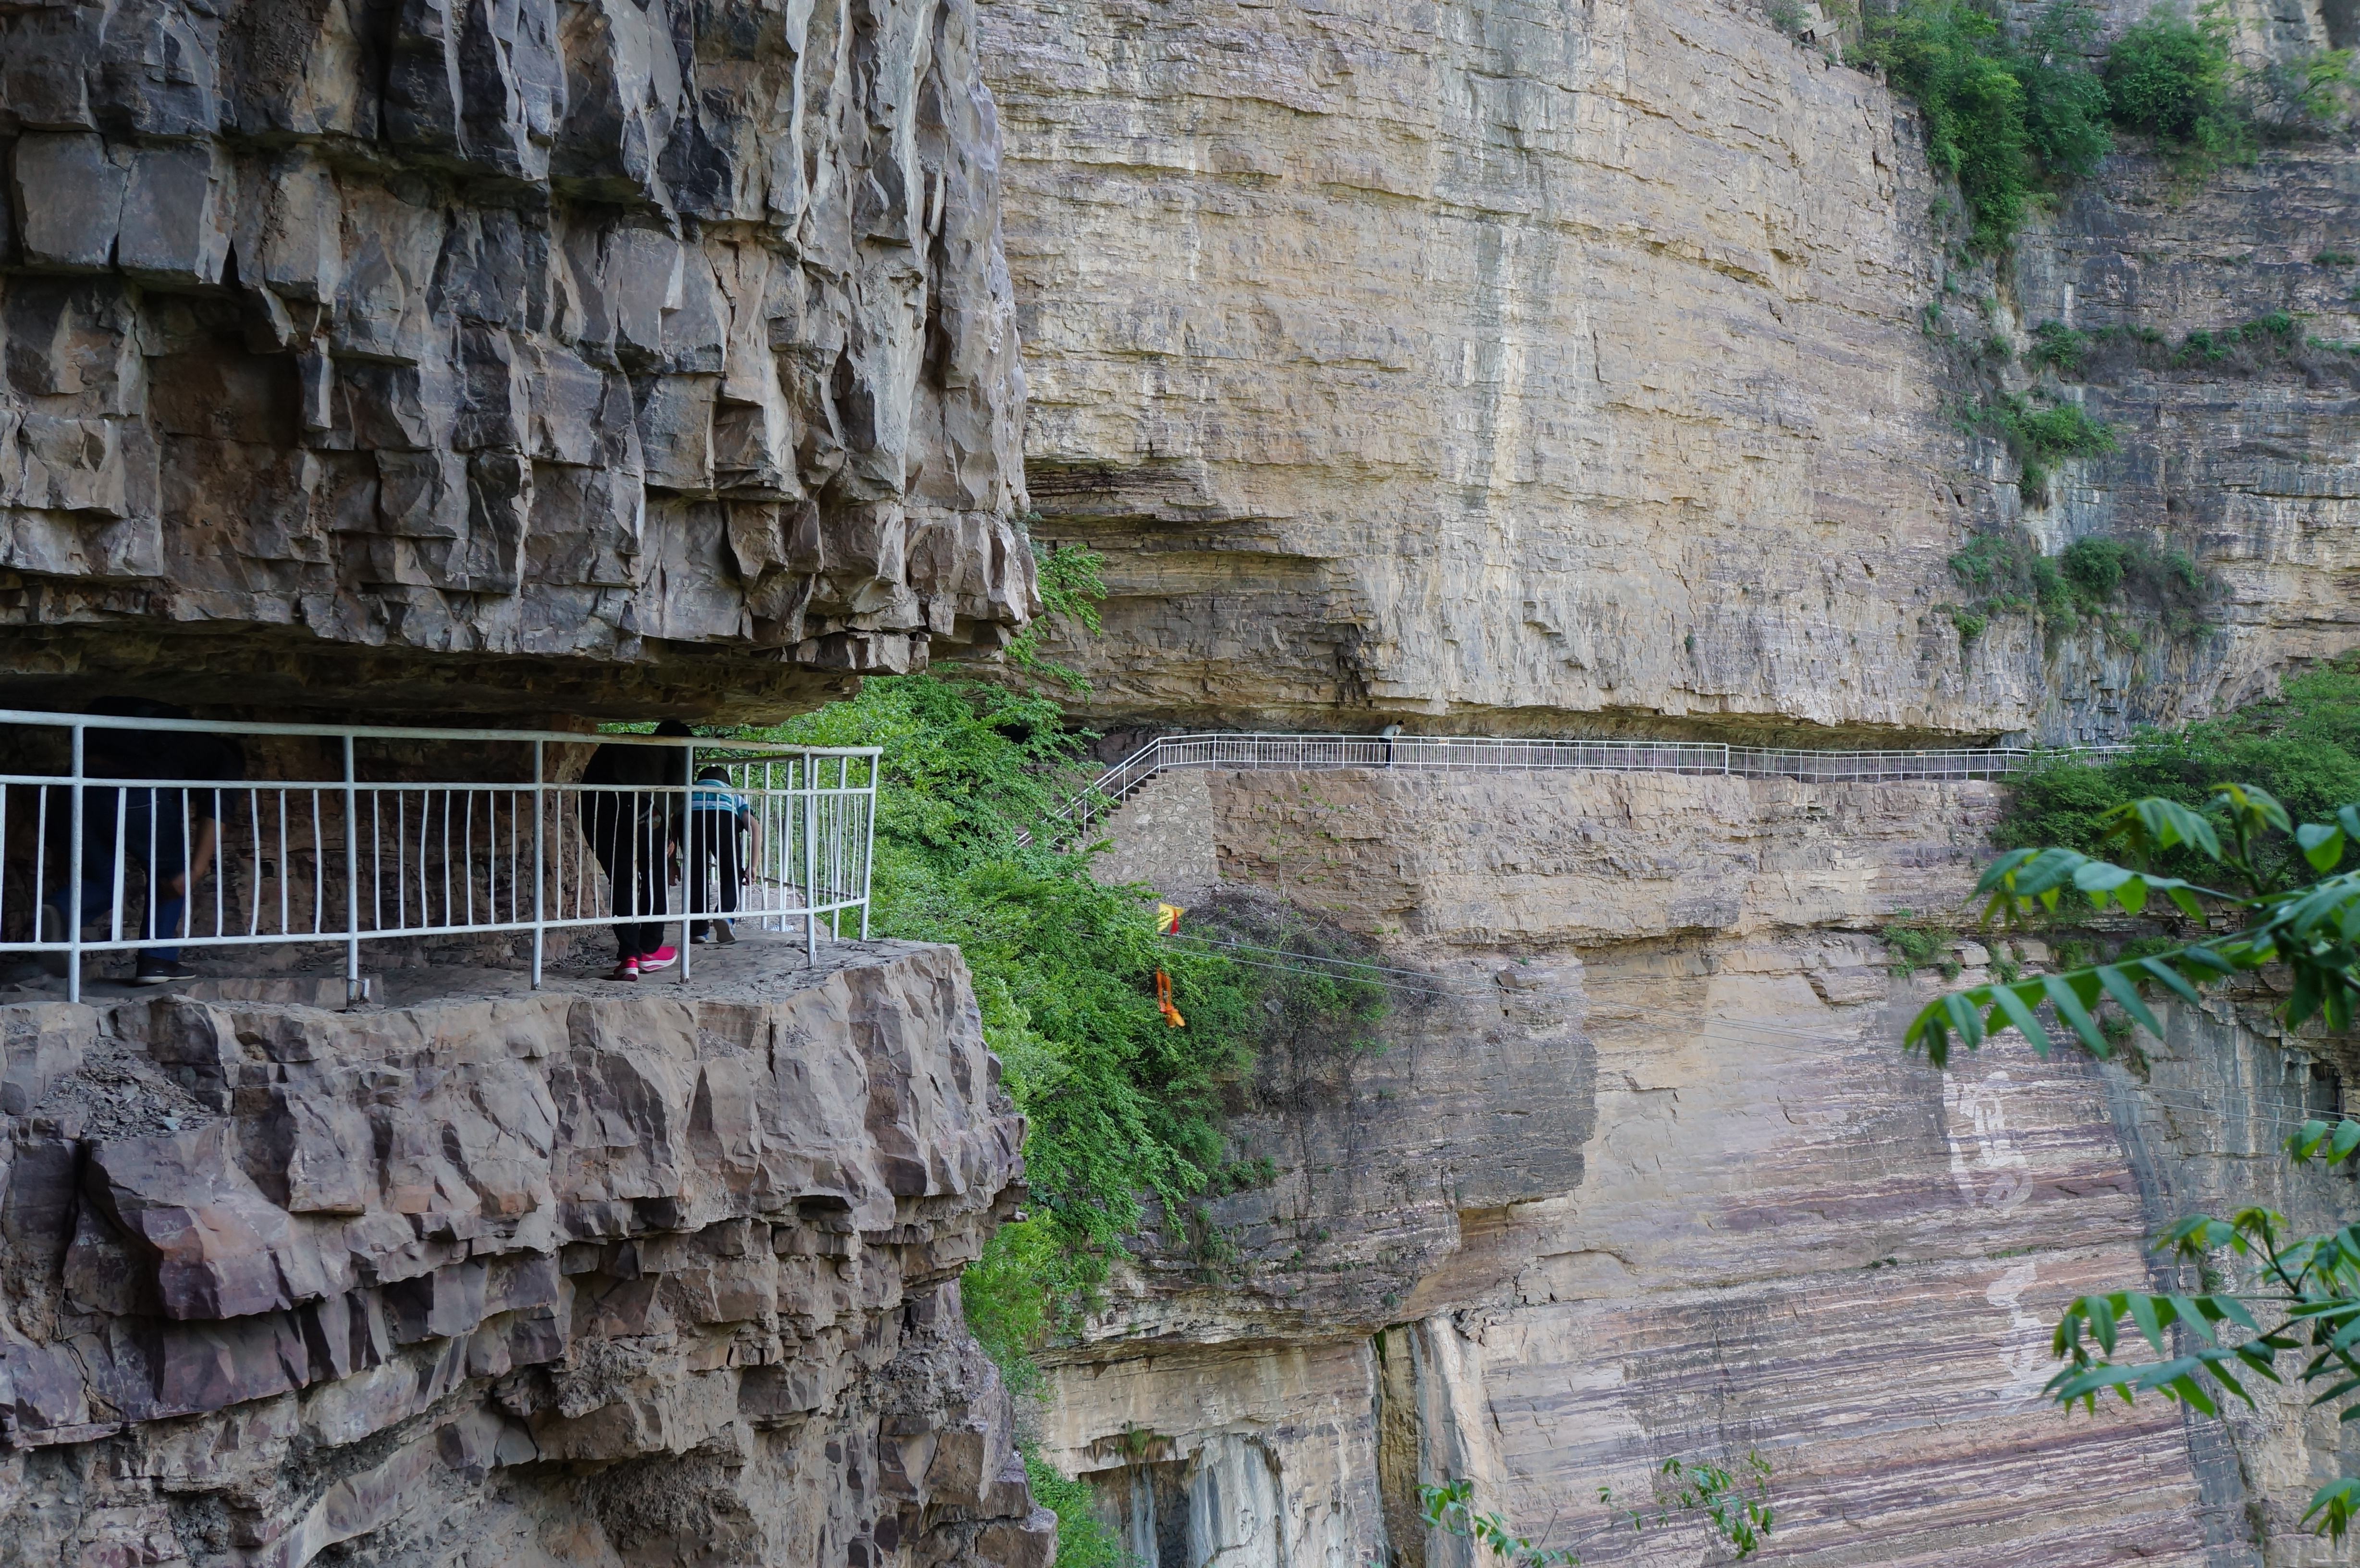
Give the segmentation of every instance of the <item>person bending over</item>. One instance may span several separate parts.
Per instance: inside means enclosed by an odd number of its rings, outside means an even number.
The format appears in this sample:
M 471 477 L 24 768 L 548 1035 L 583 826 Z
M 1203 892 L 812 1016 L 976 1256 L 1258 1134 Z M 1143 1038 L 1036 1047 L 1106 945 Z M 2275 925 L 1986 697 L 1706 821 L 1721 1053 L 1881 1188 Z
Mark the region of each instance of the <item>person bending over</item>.
M 716 765 L 701 770 L 690 797 L 688 846 L 689 910 L 694 914 L 714 910 L 727 917 L 740 908 L 740 890 L 759 859 L 761 841 L 759 822 L 749 802 L 730 788 L 727 770 Z M 736 940 L 731 920 L 720 919 L 698 923 L 692 940 L 700 942 L 733 943 Z
M 662 940 L 668 863 L 679 844 L 683 801 L 674 790 L 688 784 L 689 749 L 609 743 L 597 747 L 585 770 L 583 814 L 592 847 L 609 880 L 618 957 L 609 978 L 630 981 L 671 966 L 678 953 Z M 689 738 L 694 733 L 678 720 L 666 720 L 657 725 L 657 735 Z

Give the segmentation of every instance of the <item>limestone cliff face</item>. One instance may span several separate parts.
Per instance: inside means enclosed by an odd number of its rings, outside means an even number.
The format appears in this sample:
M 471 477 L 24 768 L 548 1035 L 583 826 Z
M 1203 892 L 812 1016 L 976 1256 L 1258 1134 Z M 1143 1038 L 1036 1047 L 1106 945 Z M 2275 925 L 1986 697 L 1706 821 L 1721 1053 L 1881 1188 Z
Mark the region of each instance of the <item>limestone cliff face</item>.
M 2147 1253 L 2153 1229 L 2181 1214 L 2267 1201 L 2311 1225 L 2348 1223 L 2356 1210 L 2348 1179 L 2289 1172 L 2271 1154 L 2289 1126 L 2338 1105 L 2343 1056 L 2281 1038 L 2255 999 L 2176 1012 L 2136 1071 L 1995 1047 L 1939 1073 L 1899 1051 L 1900 1028 L 1937 978 L 1899 979 L 1874 928 L 1903 910 L 1941 914 L 1961 903 L 2002 794 L 1991 784 L 1812 787 L 1786 781 L 1572 774 L 1475 777 L 1351 772 L 1171 775 L 1109 823 L 1121 855 L 1218 867 L 1196 904 L 1276 898 L 1364 932 L 1404 977 L 1377 1050 L 1271 1051 L 1232 1125 L 1238 1158 L 1273 1160 L 1271 1185 L 1222 1198 L 1143 1262 L 1054 1373 L 1050 1452 L 1098 1484 L 1107 1512 L 1151 1547 L 1160 1535 L 1242 1564 L 1473 1563 L 1416 1523 L 1415 1485 L 1465 1475 L 1521 1526 L 1597 1563 L 1714 1561 L 1696 1524 L 1636 1536 L 1598 1504 L 1599 1486 L 1643 1501 L 1661 1460 L 1771 1459 L 1779 1521 L 1769 1561 L 1878 1563 L 2150 1562 L 2222 1568 L 2331 1561 L 2296 1523 L 2313 1486 L 2352 1459 L 2346 1436 L 2289 1397 L 2223 1429 L 2151 1403 L 2066 1420 L 2043 1399 L 2051 1325 L 2074 1295 L 2138 1282 L 2191 1288 Z M 1951 950 L 1968 982 L 1984 977 L 1994 952 L 1971 940 Z M 2049 956 L 2036 942 L 2011 958 L 2036 969 Z
M 2158 531 L 2204 561 L 2223 593 L 2213 610 L 2223 631 L 2199 658 L 2223 702 L 2269 694 L 2284 664 L 2338 654 L 2360 643 L 2360 434 L 2352 406 L 2360 362 L 2339 345 L 2360 337 L 2351 266 L 2334 263 L 2354 226 L 2355 157 L 2348 148 L 2312 147 L 2268 151 L 2250 167 L 2226 169 L 2191 192 L 2147 159 L 2119 157 L 2024 240 L 2015 266 L 2014 308 L 2020 329 L 2052 321 L 2083 331 L 2140 330 L 2178 346 L 2191 331 L 2222 334 L 2278 310 L 2295 318 L 2295 333 L 2228 352 L 2216 364 L 2119 340 L 2094 350 L 2061 389 L 2117 428 L 2117 452 L 2076 464 L 2055 487 L 2054 505 L 2025 513 L 2026 522 L 2051 550 L 2089 534 Z M 2087 645 L 2051 659 L 2051 686 L 2099 713 L 2143 717 L 2154 703 L 2133 687 L 2186 688 L 2193 667 L 2154 659 L 2091 657 Z
M 773 709 L 856 671 L 923 666 L 932 641 L 991 648 L 1034 606 L 1018 445 L 1023 390 L 998 224 L 998 131 L 965 1 L 716 7 L 677 3 L 126 4 L 0 11 L 0 626 L 10 627 L 0 673 L 83 692 L 161 672 L 238 702 L 322 702 L 366 681 L 383 702 L 485 713 L 586 705 L 619 712 Z
M 500 976 L 443 972 L 439 999 L 341 1014 L 290 1001 L 299 983 L 212 981 L 210 996 L 0 1006 L 0 1563 L 300 1564 L 312 1560 L 403 1564 L 976 1564 L 1045 1568 L 1054 1535 L 1011 1450 L 1009 1399 L 961 1325 L 956 1275 L 1014 1198 L 1022 1124 L 1007 1105 L 956 953 L 890 943 L 803 975 L 756 944 L 703 963 L 695 993 L 622 996 L 561 980 L 534 994 Z
M 1998 443 L 1957 428 L 1983 321 L 1974 294 L 2009 289 L 1959 265 L 1907 105 L 1742 9 L 1694 0 L 1544 9 L 1487 1 L 1273 7 L 1200 0 L 1144 11 L 1087 0 L 993 0 L 980 8 L 988 74 L 1009 125 L 1008 244 L 1027 342 L 1029 474 L 1044 536 L 1086 541 L 1110 558 L 1109 635 L 1078 651 L 1110 719 L 1360 728 L 1374 714 L 1481 731 L 1644 729 L 2102 738 L 2253 694 L 2284 661 L 2350 641 L 2351 457 L 2337 396 L 2277 374 L 2155 406 L 2128 397 L 2125 449 L 2030 508 Z M 2140 277 L 2232 325 L 2300 298 L 2324 336 L 2360 336 L 2341 278 L 2294 282 L 2294 266 L 2349 237 L 2344 153 L 2286 152 L 2228 181 L 2229 194 L 2175 211 L 2133 158 L 2022 247 L 2023 331 L 2061 311 L 2058 289 Z M 2179 644 L 2086 633 L 2060 640 L 2018 615 L 1966 644 L 1942 606 L 1969 596 L 1947 562 L 1971 533 L 2026 518 L 2053 547 L 2104 525 L 2191 550 L 2227 583 L 2214 633 Z M 2257 49 L 2309 38 L 2299 5 L 2254 18 Z M 2217 415 L 2254 435 L 2219 454 Z M 2252 252 L 2259 272 L 2211 265 Z

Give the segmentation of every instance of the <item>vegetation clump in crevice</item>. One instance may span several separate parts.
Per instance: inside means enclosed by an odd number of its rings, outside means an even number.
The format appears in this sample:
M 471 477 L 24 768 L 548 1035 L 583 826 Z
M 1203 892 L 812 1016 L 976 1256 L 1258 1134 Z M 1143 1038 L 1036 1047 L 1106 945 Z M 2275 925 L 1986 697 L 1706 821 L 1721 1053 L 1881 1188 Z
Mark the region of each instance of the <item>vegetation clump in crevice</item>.
M 1019 1445 L 1033 1501 L 1055 1514 L 1058 1521 L 1055 1562 L 1059 1568 L 1146 1568 L 1122 1542 L 1118 1531 L 1109 1528 L 1097 1515 L 1095 1492 L 1087 1482 L 1063 1475 L 1040 1454 L 1037 1444 L 1027 1442 Z
M 2186 641 L 2209 630 L 2214 586 L 2188 554 L 2147 539 L 2095 536 L 2077 540 L 2055 557 L 2048 556 L 2021 528 L 1980 532 L 1950 559 L 1953 573 L 1972 596 L 1967 604 L 1945 606 L 1965 640 L 1973 641 L 2000 615 L 2036 614 L 2049 630 L 2062 633 L 2095 625 L 2118 645 L 2135 648 L 2144 646 L 2143 626 L 2158 627 L 2168 638 Z
M 2302 376 L 2313 387 L 2360 387 L 2360 343 L 2333 342 L 2304 333 L 2301 317 L 2280 309 L 2233 327 L 2191 330 L 2175 344 L 2158 330 L 2133 323 L 2080 330 L 2051 320 L 2037 325 L 2024 357 L 2027 364 L 2054 371 L 2060 378 L 2090 385 L 2118 385 L 2137 371 L 2158 376 L 2245 376 L 2289 372 Z
M 2146 136 L 2186 175 L 2202 175 L 2222 163 L 2250 157 L 2254 145 L 2253 111 L 2236 95 L 2237 76 L 2229 48 L 2230 27 L 2221 8 L 2206 5 L 2192 17 L 2159 7 L 2123 33 L 2107 51 L 2103 78 L 2109 114 L 2115 125 Z
M 2001 391 L 1967 404 L 1960 419 L 1964 427 L 1998 436 L 2020 467 L 2021 488 L 2027 504 L 2046 504 L 2053 465 L 2069 459 L 2103 455 L 2116 450 L 2117 439 L 2110 422 L 2092 417 L 2080 404 L 2041 395 Z
M 1901 0 L 1862 15 L 1853 62 L 1881 68 L 1924 116 L 1929 162 L 1958 180 L 1971 220 L 1972 249 L 2004 256 L 2031 206 L 2093 173 L 2119 132 L 2145 139 L 2184 182 L 2205 177 L 2225 163 L 2249 161 L 2261 142 L 2344 135 L 2360 117 L 2360 71 L 2350 50 L 2320 51 L 2250 71 L 2234 63 L 2228 14 L 2217 2 L 2188 11 L 2160 5 L 2100 51 L 2098 12 L 2085 0 L 2053 0 L 2026 26 L 2015 29 L 1977 0 Z
M 1277 1174 L 1268 1158 L 1230 1159 L 1222 1126 L 1265 1041 L 1305 1040 L 1364 1050 L 1390 999 L 1349 939 L 1307 921 L 1245 911 L 1190 911 L 1190 941 L 1162 936 L 1145 887 L 1102 886 L 1091 877 L 1092 846 L 1064 844 L 1059 809 L 1094 772 L 1086 742 L 1048 691 L 1083 688 L 1081 677 L 1043 657 L 1037 634 L 1019 637 L 1005 684 L 931 674 L 870 679 L 858 696 L 746 736 L 799 744 L 882 747 L 871 898 L 875 935 L 957 944 L 969 967 L 987 1041 L 1002 1062 L 1007 1090 L 1030 1124 L 1023 1153 L 1031 1198 L 1024 1218 L 1000 1226 L 962 1279 L 968 1325 L 1017 1393 L 1038 1388 L 1035 1351 L 1087 1311 L 1151 1214 L 1193 1215 L 1206 1200 L 1266 1184 Z M 1039 562 L 1045 614 L 1087 630 L 1101 593 L 1095 556 L 1058 549 Z M 1113 1564 L 1121 1560 L 1085 1525 L 1087 1491 L 1062 1493 L 1037 1454 L 1027 1456 L 1037 1491 L 1070 1530 L 1059 1559 Z M 1167 974 L 1185 1028 L 1170 1025 L 1157 1007 L 1157 972 Z M 1196 1238 L 1216 1265 L 1226 1240 L 1214 1229 Z
M 1910 909 L 1896 909 L 1894 920 L 1879 929 L 1878 935 L 1890 955 L 1889 973 L 1903 978 L 1927 968 L 1938 971 L 1945 980 L 1955 979 L 1962 967 L 1953 950 L 1960 934 L 1955 926 L 1942 921 L 1918 919 Z

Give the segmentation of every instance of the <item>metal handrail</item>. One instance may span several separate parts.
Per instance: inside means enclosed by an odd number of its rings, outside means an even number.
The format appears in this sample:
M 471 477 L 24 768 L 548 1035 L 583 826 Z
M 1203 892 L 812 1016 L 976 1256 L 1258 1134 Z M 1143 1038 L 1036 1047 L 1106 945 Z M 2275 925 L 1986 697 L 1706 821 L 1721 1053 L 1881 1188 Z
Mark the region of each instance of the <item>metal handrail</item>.
M 814 960 L 823 920 L 836 941 L 856 909 L 860 938 L 868 937 L 880 750 L 693 737 L 551 731 L 250 723 L 0 710 L 0 734 L 16 727 L 66 732 L 64 771 L 0 770 L 0 953 L 65 954 L 70 998 L 80 1000 L 83 953 L 333 941 L 345 946 L 348 996 L 361 997 L 360 944 L 366 940 L 530 932 L 533 985 L 541 985 L 548 931 L 623 922 L 681 923 L 680 973 L 689 979 L 692 926 L 723 917 L 799 933 Z M 311 738 L 336 742 L 335 777 L 254 779 L 123 778 L 91 773 L 86 741 L 93 731 Z M 363 778 L 356 747 L 383 741 L 516 747 L 509 779 Z M 552 774 L 550 746 L 658 747 L 682 753 L 680 784 L 584 785 Z M 184 882 L 178 917 L 159 921 L 160 888 L 147 895 L 145 919 L 131 918 L 130 863 Z M 93 887 L 104 908 L 104 934 L 85 937 Z M 713 766 L 725 769 L 727 800 L 695 775 Z M 613 898 L 609 862 L 630 881 L 624 909 Z M 406 743 L 400 762 L 414 766 L 420 748 Z M 675 863 L 681 909 L 669 908 Z
M 1808 782 L 1964 781 L 2005 777 L 2044 752 L 2024 747 L 1838 751 L 1674 741 L 1265 733 L 1202 733 L 1158 738 L 1110 768 L 1055 813 L 1086 834 L 1096 803 L 1110 809 L 1164 771 L 1204 769 L 1289 770 L 1387 768 L 1436 771 L 1583 770 L 1793 779 Z M 2073 748 L 2075 755 L 2111 754 L 2127 747 L 2104 746 Z

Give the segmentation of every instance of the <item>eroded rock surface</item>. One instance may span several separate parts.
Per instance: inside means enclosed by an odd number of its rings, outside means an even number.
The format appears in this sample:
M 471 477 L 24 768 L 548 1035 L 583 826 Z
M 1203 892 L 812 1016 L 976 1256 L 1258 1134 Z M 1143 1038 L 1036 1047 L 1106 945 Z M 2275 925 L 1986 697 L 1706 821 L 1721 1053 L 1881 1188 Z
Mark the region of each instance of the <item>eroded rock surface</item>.
M 714 962 L 693 991 L 597 992 L 578 984 L 341 1013 L 301 1005 L 189 998 L 0 1007 L 0 1291 L 1 1563 L 300 1564 L 334 1547 L 341 1562 L 472 1564 L 701 1563 L 1046 1565 L 1054 1519 L 1030 1501 L 1004 1390 L 962 1326 L 956 1275 L 1015 1196 L 1021 1138 L 955 951 L 885 943 L 794 975 L 782 945 L 751 942 Z
M 80 692 L 168 670 L 182 695 L 322 702 L 366 684 L 385 703 L 486 713 L 573 706 L 696 713 L 776 707 L 853 672 L 923 666 L 931 642 L 991 648 L 1035 605 L 1018 446 L 1023 389 L 998 223 L 999 136 L 966 0 L 796 6 L 614 3 L 212 5 L 119 2 L 0 11 L 0 625 L 11 627 L 0 672 Z
M 1996 1046 L 1939 1073 L 1899 1049 L 1902 1027 L 1939 975 L 1898 976 L 1877 929 L 1904 913 L 1961 921 L 2001 788 L 1562 773 L 1463 776 L 1344 770 L 1175 774 L 1148 787 L 1142 847 L 1170 866 L 1218 861 L 1223 899 L 1276 898 L 1362 933 L 1402 973 L 1376 1049 L 1267 1050 L 1231 1129 L 1238 1160 L 1271 1159 L 1272 1183 L 1220 1198 L 1122 1279 L 1107 1312 L 1054 1369 L 1048 1452 L 1099 1486 L 1107 1514 L 1134 1532 L 1172 1529 L 1244 1564 L 1375 1560 L 1456 1568 L 1473 1559 L 1417 1522 L 1416 1484 L 1467 1477 L 1521 1529 L 1596 1563 L 1714 1561 L 1695 1519 L 1635 1535 L 1596 1495 L 1644 1503 L 1662 1460 L 1772 1463 L 1775 1561 L 1879 1563 L 2154 1562 L 2224 1568 L 2340 1561 L 2297 1524 L 2313 1487 L 2350 1461 L 2345 1435 L 2292 1393 L 2223 1428 L 2152 1402 L 2067 1420 L 2044 1399 L 2050 1328 L 2067 1301 L 2096 1289 L 2196 1287 L 2147 1251 L 2153 1231 L 2183 1213 L 2269 1202 L 2320 1227 L 2360 1213 L 2348 1178 L 2288 1173 L 2272 1150 L 2292 1124 L 2336 1106 L 2344 1056 L 2271 1027 L 2259 996 L 2178 1011 L 2132 1069 Z M 1961 983 L 2052 961 L 2045 946 L 1943 941 Z M 1128 855 L 1129 805 L 1106 828 Z
M 1912 110 L 1876 81 L 1783 35 L 1756 9 L 1695 0 L 1554 8 L 1484 0 L 1410 8 L 1372 0 L 1308 8 L 1194 0 L 1145 12 L 1097 0 L 987 0 L 985 67 L 1009 125 L 1008 245 L 1026 334 L 1029 474 L 1044 536 L 1082 540 L 1109 555 L 1108 635 L 1075 648 L 1109 722 L 1361 730 L 1395 718 L 1447 733 L 1694 731 L 1885 744 L 1930 735 L 2093 741 L 2251 698 L 2289 661 L 2348 645 L 2355 528 L 2347 392 L 2278 372 L 2154 401 L 2134 387 L 2099 410 L 2122 423 L 2116 456 L 2068 465 L 2042 506 L 1998 441 L 1960 429 L 1995 331 L 2024 347 L 2039 319 L 2232 327 L 2278 308 L 2310 310 L 2303 332 L 2360 338 L 2347 278 L 2311 260 L 2349 244 L 2348 152 L 2281 150 L 2191 205 L 2155 167 L 2127 155 L 2020 250 L 2022 297 L 1959 258 Z M 2175 638 L 2145 623 L 2067 630 L 2007 615 L 1970 637 L 1949 609 L 1975 598 L 1949 562 L 1972 535 L 2026 521 L 2050 550 L 2103 528 L 2188 551 L 2223 581 L 2213 631 Z M 2273 59 L 2329 41 L 2316 11 L 2284 5 L 2245 18 Z

